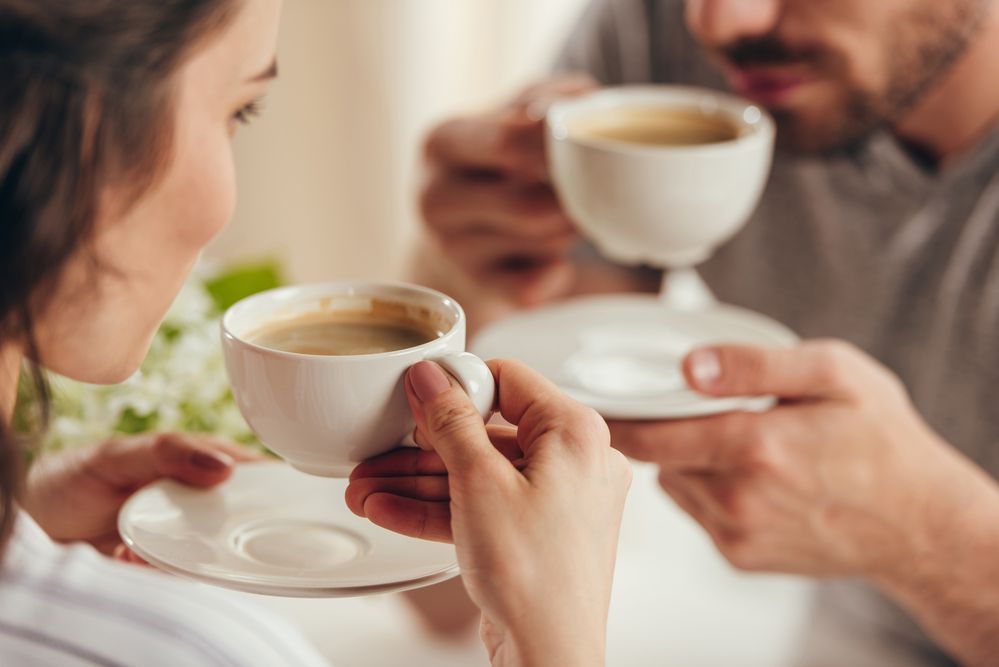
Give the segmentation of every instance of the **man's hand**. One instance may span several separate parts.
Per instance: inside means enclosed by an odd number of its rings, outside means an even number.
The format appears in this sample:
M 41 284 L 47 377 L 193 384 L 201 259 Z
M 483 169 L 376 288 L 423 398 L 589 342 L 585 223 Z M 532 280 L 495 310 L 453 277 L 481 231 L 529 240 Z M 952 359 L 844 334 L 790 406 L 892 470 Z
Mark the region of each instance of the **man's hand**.
M 236 462 L 258 460 L 263 456 L 235 444 L 200 435 L 162 434 L 111 440 L 96 446 L 44 456 L 29 469 L 22 506 L 54 540 L 64 542 L 87 541 L 106 554 L 121 553 L 121 542 L 117 529 L 117 513 L 128 497 L 145 485 L 162 478 L 171 478 L 193 486 L 211 487 L 228 479 Z
M 724 555 L 739 568 L 819 575 L 856 575 L 876 577 L 910 566 L 934 549 L 941 527 L 972 510 L 984 475 L 932 432 L 915 411 L 899 381 L 875 362 L 842 342 L 812 342 L 795 349 L 714 348 L 696 351 L 685 361 L 685 375 L 693 388 L 713 396 L 773 394 L 782 399 L 778 408 L 764 414 L 736 413 L 702 419 L 657 423 L 626 422 L 611 424 L 615 446 L 634 458 L 659 463 L 663 488 L 708 531 Z
M 659 423 L 612 423 L 613 444 L 633 458 L 659 463 L 662 488 L 707 530 L 722 553 L 738 568 L 824 576 L 863 576 L 908 608 L 952 655 L 970 665 L 993 665 L 999 644 L 999 488 L 992 479 L 937 436 L 917 414 L 900 382 L 892 374 L 856 349 L 839 342 L 811 342 L 794 349 L 719 347 L 695 351 L 685 360 L 684 371 L 691 387 L 711 396 L 773 394 L 782 400 L 777 408 L 764 414 L 739 413 L 701 419 Z
M 496 112 L 448 121 L 432 132 L 425 146 L 429 176 L 421 198 L 422 213 L 430 233 L 449 260 L 480 287 L 496 292 L 519 305 L 532 305 L 565 296 L 573 286 L 574 274 L 568 255 L 576 240 L 574 226 L 561 208 L 548 179 L 544 142 L 544 113 L 548 105 L 560 97 L 582 94 L 595 88 L 595 82 L 584 76 L 551 81 L 528 89 L 509 106 Z

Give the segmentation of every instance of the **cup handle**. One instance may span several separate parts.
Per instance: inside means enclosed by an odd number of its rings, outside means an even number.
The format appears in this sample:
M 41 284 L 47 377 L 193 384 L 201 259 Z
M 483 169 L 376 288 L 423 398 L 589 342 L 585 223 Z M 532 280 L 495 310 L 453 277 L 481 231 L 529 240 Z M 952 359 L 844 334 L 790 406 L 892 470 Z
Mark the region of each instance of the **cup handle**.
M 458 380 L 463 389 L 468 395 L 481 416 L 488 421 L 494 410 L 496 394 L 495 380 L 488 366 L 479 357 L 467 352 L 461 352 L 432 359 Z

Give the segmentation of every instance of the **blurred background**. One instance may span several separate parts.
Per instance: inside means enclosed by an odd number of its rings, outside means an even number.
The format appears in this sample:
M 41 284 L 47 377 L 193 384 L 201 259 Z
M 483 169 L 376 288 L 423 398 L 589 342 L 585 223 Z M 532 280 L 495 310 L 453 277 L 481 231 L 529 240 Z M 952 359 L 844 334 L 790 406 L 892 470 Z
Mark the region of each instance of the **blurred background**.
M 265 102 L 266 113 L 236 142 L 241 196 L 235 220 L 209 252 L 209 257 L 227 261 L 278 258 L 292 281 L 308 281 L 349 277 L 380 278 L 398 277 L 416 226 L 415 195 L 419 180 L 418 159 L 422 136 L 435 122 L 455 113 L 486 108 L 543 75 L 587 0 L 289 0 L 285 3 L 280 54 L 280 78 Z
M 404 277 L 409 249 L 418 229 L 415 199 L 420 177 L 418 159 L 423 135 L 435 122 L 456 113 L 480 110 L 511 96 L 521 87 L 543 76 L 588 0 L 286 0 L 278 82 L 267 99 L 265 115 L 238 138 L 237 155 L 241 194 L 235 221 L 209 250 L 208 257 L 226 263 L 276 259 L 289 281 Z M 807 603 L 808 587 L 794 579 L 739 575 L 721 560 L 699 528 L 677 510 L 658 489 L 653 469 L 638 467 L 625 519 L 609 634 L 608 664 L 613 666 L 708 665 L 774 666 L 788 664 Z M 337 665 L 475 666 L 488 664 L 473 631 L 450 641 L 431 635 L 399 595 L 347 600 L 289 600 L 254 598 L 296 621 Z

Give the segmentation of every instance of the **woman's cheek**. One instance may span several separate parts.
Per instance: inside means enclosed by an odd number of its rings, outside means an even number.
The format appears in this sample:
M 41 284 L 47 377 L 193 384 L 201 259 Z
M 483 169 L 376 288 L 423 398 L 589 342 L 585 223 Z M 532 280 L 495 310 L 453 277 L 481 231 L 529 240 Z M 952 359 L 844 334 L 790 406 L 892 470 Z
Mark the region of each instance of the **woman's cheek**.
M 211 152 L 212 159 L 202 159 L 192 173 L 196 179 L 197 196 L 189 200 L 193 205 L 186 219 L 185 229 L 188 243 L 200 250 L 219 234 L 233 217 L 236 203 L 236 181 L 234 164 L 228 138 Z

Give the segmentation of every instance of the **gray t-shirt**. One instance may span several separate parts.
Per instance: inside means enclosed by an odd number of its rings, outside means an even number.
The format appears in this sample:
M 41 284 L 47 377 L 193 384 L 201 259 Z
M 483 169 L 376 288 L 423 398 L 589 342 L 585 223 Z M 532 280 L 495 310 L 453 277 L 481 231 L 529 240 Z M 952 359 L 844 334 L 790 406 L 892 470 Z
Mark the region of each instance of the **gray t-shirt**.
M 876 133 L 861 145 L 822 158 L 779 154 L 764 199 L 747 228 L 701 269 L 719 299 L 771 315 L 806 337 L 836 337 L 851 341 L 893 369 L 903 379 L 919 411 L 940 434 L 995 476 L 999 476 L 999 410 L 993 393 L 999 384 L 999 347 L 995 344 L 999 323 L 999 129 L 994 129 L 975 148 L 940 173 L 927 171 L 909 156 L 887 132 Z M 684 24 L 682 0 L 605 0 L 594 4 L 564 53 L 558 68 L 588 71 L 607 84 L 655 81 L 725 88 L 724 80 L 706 59 Z M 819 587 L 815 621 L 801 663 L 808 666 L 885 664 L 883 655 L 892 654 L 898 664 L 932 665 L 952 664 L 896 605 L 860 582 L 832 581 Z M 846 637 L 859 648 L 856 657 L 846 658 L 844 644 L 828 647 L 823 637 Z

